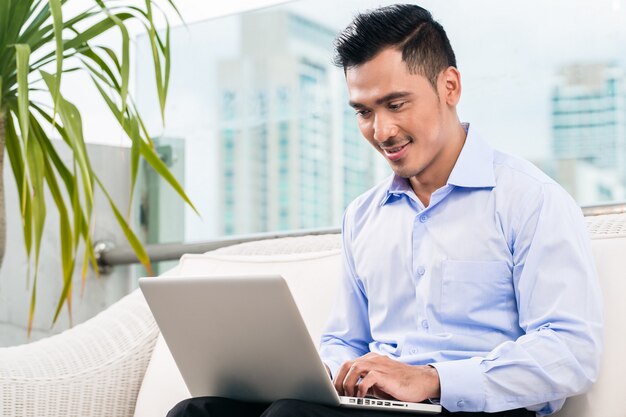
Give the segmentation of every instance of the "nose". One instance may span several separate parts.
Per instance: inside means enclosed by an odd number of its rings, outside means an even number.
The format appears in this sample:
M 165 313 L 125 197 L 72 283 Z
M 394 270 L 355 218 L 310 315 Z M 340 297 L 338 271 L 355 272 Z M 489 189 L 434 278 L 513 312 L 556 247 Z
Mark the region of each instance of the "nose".
M 386 115 L 382 114 L 376 114 L 374 117 L 373 127 L 374 131 L 374 139 L 379 142 L 383 142 L 390 138 L 395 137 L 398 133 L 398 128 L 395 124 L 391 118 Z

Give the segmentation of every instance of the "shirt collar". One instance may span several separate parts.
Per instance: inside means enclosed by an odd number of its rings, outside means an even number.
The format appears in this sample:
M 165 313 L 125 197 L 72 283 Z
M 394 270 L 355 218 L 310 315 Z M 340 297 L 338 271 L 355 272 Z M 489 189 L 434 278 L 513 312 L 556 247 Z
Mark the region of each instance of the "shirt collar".
M 400 177 L 394 174 L 390 178 L 387 190 L 380 204 L 382 206 L 389 202 L 393 202 L 399 198 L 404 194 L 414 193 L 408 180 L 405 178 Z
M 486 143 L 475 130 L 470 128 L 470 124 L 462 124 L 467 132 L 465 143 L 450 175 L 447 183 L 455 186 L 471 188 L 495 187 L 495 177 L 493 167 L 493 148 Z
M 495 178 L 493 170 L 493 148 L 490 147 L 468 123 L 463 123 L 463 126 L 467 133 L 466 140 L 453 169 L 450 174 L 447 184 L 460 187 L 473 188 L 495 187 Z M 390 179 L 387 191 L 380 204 L 382 206 L 401 197 L 402 194 L 408 194 L 413 192 L 408 180 L 393 174 Z

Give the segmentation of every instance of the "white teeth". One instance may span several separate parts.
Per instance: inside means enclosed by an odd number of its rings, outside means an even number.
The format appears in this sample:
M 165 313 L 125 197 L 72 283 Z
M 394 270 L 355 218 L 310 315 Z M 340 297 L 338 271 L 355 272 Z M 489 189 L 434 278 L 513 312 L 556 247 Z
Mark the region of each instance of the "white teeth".
M 400 151 L 404 148 L 404 144 L 403 146 L 395 148 L 389 149 L 384 149 L 385 152 L 389 154 L 391 154 L 396 153 Z

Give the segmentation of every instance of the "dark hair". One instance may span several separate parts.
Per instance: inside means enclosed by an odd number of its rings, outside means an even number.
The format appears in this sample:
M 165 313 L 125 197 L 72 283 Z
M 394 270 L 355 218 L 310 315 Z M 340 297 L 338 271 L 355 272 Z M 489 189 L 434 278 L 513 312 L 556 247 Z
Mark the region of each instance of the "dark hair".
M 345 70 L 358 66 L 368 61 L 384 49 L 390 47 L 396 47 L 402 51 L 402 58 L 407 64 L 409 71 L 425 76 L 436 90 L 438 74 L 450 66 L 456 67 L 456 61 L 454 53 L 444 29 L 441 25 L 434 20 L 430 12 L 416 5 L 403 4 L 384 7 L 358 14 L 350 25 L 335 38 L 334 45 L 336 53 L 334 63 Z

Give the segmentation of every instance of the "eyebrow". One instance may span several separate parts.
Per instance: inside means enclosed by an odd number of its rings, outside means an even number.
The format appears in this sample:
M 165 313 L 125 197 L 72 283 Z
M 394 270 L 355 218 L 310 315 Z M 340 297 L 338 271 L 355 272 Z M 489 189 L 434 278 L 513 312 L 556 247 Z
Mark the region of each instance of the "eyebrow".
M 411 92 L 402 91 L 397 92 L 393 92 L 386 95 L 376 100 L 375 103 L 376 105 L 380 105 L 386 102 L 401 98 L 404 98 L 411 95 Z M 366 107 L 362 104 L 354 101 L 349 101 L 349 105 L 353 108 L 361 108 Z

